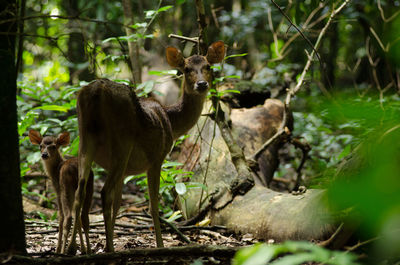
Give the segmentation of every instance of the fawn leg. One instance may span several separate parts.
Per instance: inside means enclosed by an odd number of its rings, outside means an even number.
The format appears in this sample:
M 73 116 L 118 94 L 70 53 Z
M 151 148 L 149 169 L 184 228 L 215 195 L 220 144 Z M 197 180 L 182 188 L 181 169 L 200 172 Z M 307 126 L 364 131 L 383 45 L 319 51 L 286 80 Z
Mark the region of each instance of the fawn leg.
M 163 247 L 163 243 L 160 225 L 158 206 L 159 200 L 158 196 L 159 196 L 160 173 L 161 168 L 161 164 L 156 163 L 158 164 L 153 165 L 147 172 L 148 186 L 150 201 L 150 210 L 152 217 L 155 231 L 156 235 L 156 239 L 157 247 Z
M 63 242 L 66 246 L 66 244 L 68 240 L 69 231 L 72 223 L 72 214 L 70 210 L 66 210 L 68 211 L 64 211 L 65 217 L 64 215 L 63 230 Z M 68 253 L 73 254 L 76 252 L 76 248 L 68 248 Z
M 80 226 L 82 205 L 86 195 L 86 189 L 87 183 L 91 169 L 91 165 L 93 161 L 94 157 L 95 149 L 95 143 L 89 139 L 85 139 L 85 143 L 81 137 L 80 142 L 80 147 L 78 167 L 79 175 L 78 187 L 75 193 L 75 197 L 74 202 L 73 211 L 75 219 L 74 220 L 70 244 L 68 248 L 68 254 L 75 248 L 76 250 L 76 235 Z M 64 249 L 65 247 L 65 241 L 64 243 Z
M 57 244 L 56 253 L 60 253 L 61 252 L 62 244 L 63 240 L 62 242 L 63 228 L 64 216 L 62 208 L 59 197 L 61 195 L 57 194 L 58 207 L 59 211 L 58 210 L 59 217 L 58 215 L 59 221 L 59 225 L 58 230 L 59 228 L 58 236 L 58 240 Z

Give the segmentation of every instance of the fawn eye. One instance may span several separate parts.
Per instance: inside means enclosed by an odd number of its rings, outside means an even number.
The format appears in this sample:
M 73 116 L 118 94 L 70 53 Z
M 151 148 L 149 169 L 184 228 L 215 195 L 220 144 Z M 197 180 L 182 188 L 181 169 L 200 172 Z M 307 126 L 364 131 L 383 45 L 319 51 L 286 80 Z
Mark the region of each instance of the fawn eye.
M 193 69 L 189 67 L 185 67 L 184 69 L 185 73 L 190 73 L 192 70 Z
M 41 143 L 39 146 L 40 149 L 43 149 L 43 145 Z
M 205 67 L 205 68 L 208 72 L 211 68 L 211 67 L 208 63 Z

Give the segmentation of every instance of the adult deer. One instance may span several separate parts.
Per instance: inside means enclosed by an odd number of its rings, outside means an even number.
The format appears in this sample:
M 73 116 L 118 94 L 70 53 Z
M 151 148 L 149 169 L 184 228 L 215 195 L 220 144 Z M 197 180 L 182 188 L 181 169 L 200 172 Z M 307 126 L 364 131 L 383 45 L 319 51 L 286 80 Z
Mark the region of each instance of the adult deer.
M 59 214 L 59 232 L 56 253 L 64 252 L 63 246 L 65 247 L 68 237 L 68 235 L 72 221 L 72 216 L 75 192 L 78 186 L 78 158 L 74 157 L 66 160 L 60 155 L 59 147 L 68 145 L 70 141 L 70 136 L 68 132 L 63 132 L 56 137 L 50 136 L 42 137 L 40 133 L 34 130 L 30 130 L 28 134 L 31 143 L 40 147 L 41 157 L 46 173 L 51 180 L 57 195 L 57 199 Z M 93 191 L 93 173 L 90 171 L 88 178 L 88 183 L 86 187 L 86 196 L 83 204 L 82 213 L 79 220 L 78 227 L 82 253 L 90 253 L 89 234 L 89 212 Z M 82 225 L 85 235 L 87 248 L 85 248 L 81 228 Z
M 113 233 L 115 221 L 121 202 L 121 195 L 124 176 L 147 172 L 148 186 L 150 201 L 150 209 L 155 230 L 157 247 L 163 247 L 158 210 L 159 181 L 162 162 L 171 149 L 174 140 L 189 130 L 197 121 L 201 113 L 208 89 L 212 81 L 212 75 L 211 64 L 218 63 L 223 60 L 225 52 L 223 41 L 218 41 L 209 46 L 206 56 L 194 55 L 185 59 L 179 50 L 170 46 L 166 50 L 166 57 L 169 64 L 183 72 L 184 76 L 184 91 L 179 101 L 171 106 L 163 106 L 153 99 L 139 98 L 128 86 L 116 83 L 106 79 L 97 80 L 82 88 L 78 96 L 77 107 L 80 139 L 79 160 L 79 174 L 80 180 L 78 189 L 76 193 L 74 209 L 76 215 L 72 237 L 74 239 L 83 201 L 85 197 L 85 187 L 93 160 L 107 170 L 109 174 L 101 192 L 102 203 L 106 234 L 106 252 L 114 251 L 113 242 Z

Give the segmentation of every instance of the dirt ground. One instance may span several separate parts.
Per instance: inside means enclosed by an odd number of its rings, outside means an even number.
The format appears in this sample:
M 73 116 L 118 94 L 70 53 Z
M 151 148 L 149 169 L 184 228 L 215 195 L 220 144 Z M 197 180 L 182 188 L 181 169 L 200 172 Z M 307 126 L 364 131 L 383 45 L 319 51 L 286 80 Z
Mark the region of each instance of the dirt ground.
M 114 234 L 114 245 L 116 252 L 130 251 L 136 249 L 142 249 L 155 248 L 155 236 L 152 225 L 152 218 L 145 212 L 148 210 L 147 203 L 140 192 L 130 190 L 135 188 L 129 185 L 124 188 L 123 201 L 119 216 L 116 222 Z M 58 237 L 58 220 L 54 218 L 56 210 L 56 205 L 52 205 L 54 209 L 41 206 L 37 199 L 24 196 L 24 207 L 25 217 L 27 250 L 30 256 L 39 257 L 50 257 L 54 255 L 56 249 Z M 204 246 L 224 246 L 230 248 L 234 248 L 253 244 L 257 242 L 251 234 L 239 235 L 233 234 L 229 232 L 222 226 L 201 226 L 197 225 L 183 226 L 176 222 L 176 227 L 189 239 L 191 243 L 187 243 L 175 232 L 168 226 L 164 224 L 162 228 L 163 234 L 163 239 L 165 247 Z M 97 254 L 104 253 L 105 241 L 105 234 L 103 218 L 100 203 L 100 196 L 98 192 L 101 188 L 101 182 L 95 185 L 95 190 L 90 218 L 90 238 L 92 253 Z M 199 257 L 194 253 L 193 257 L 186 257 L 179 261 L 174 256 L 172 259 L 161 261 L 158 258 L 154 264 L 230 264 L 230 258 Z M 128 264 L 153 264 L 150 260 L 144 261 L 139 259 L 138 263 L 125 263 Z M 44 189 L 44 187 L 38 187 L 38 189 Z M 77 236 L 77 241 L 79 245 L 79 239 Z M 131 195 L 135 192 L 138 195 Z M 78 248 L 78 255 L 81 253 Z

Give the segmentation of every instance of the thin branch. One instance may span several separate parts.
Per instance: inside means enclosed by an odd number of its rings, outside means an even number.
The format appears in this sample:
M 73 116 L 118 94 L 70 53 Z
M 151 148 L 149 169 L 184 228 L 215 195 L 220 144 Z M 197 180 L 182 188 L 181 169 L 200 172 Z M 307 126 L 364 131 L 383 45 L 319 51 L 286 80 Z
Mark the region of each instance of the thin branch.
M 14 18 L 3 20 L 0 21 L 0 25 L 1 24 L 12 22 L 15 22 L 17 19 L 22 21 L 34 19 L 38 19 L 47 18 L 53 19 L 74 20 L 79 20 L 87 22 L 97 23 L 106 24 L 111 24 L 118 25 L 124 27 L 130 27 L 130 25 L 126 25 L 122 23 L 110 21 L 106 21 L 97 19 L 88 18 L 84 17 L 80 17 L 79 15 L 75 16 L 54 15 L 46 14 L 40 14 L 42 15 L 37 15 L 27 16 L 19 18 L 19 19 L 14 17 Z
M 305 66 L 295 87 L 287 90 L 286 98 L 284 104 L 285 105 L 282 123 L 281 124 L 277 132 L 260 148 L 250 157 L 247 159 L 251 161 L 256 161 L 261 154 L 263 152 L 275 141 L 288 134 L 287 122 L 289 114 L 289 110 L 291 99 L 301 88 L 305 79 L 305 77 L 311 66 L 314 56 L 318 53 L 316 52 L 320 45 L 322 39 L 331 23 L 333 19 L 351 0 L 345 0 L 338 8 L 333 10 L 326 24 L 321 31 L 314 46 L 310 55 L 308 55 L 308 59 Z M 270 1 L 274 2 L 273 0 Z
M 306 41 L 313 50 L 315 53 L 317 57 L 320 62 L 321 66 L 322 64 L 322 62 L 319 55 L 316 51 L 313 44 L 312 43 L 303 33 L 292 21 L 286 14 L 278 4 L 273 0 L 270 1 L 278 8 L 278 9 L 285 18 L 289 21 L 290 25 L 294 27 L 299 33 Z
M 302 158 L 300 164 L 297 169 L 296 172 L 297 174 L 295 186 L 293 189 L 294 190 L 298 190 L 300 185 L 301 177 L 301 172 L 304 165 L 308 157 L 308 154 L 311 149 L 311 147 L 306 141 L 305 143 L 301 142 L 298 138 L 293 138 L 295 139 L 291 139 L 290 143 L 292 143 L 295 147 L 300 149 L 302 152 Z
M 387 23 L 388 22 L 389 22 L 395 18 L 400 14 L 400 10 L 399 10 L 392 15 L 391 17 L 387 18 L 385 18 L 385 15 L 383 9 L 381 5 L 381 1 L 379 0 L 377 1 L 377 5 L 380 12 L 382 20 Z
M 197 37 L 187 37 L 179 35 L 173 34 L 169 34 L 168 37 L 170 38 L 174 38 L 186 41 L 193 42 L 193 43 L 198 44 L 199 40 L 199 38 Z
M 329 246 L 335 239 L 342 230 L 344 225 L 345 224 L 341 223 L 334 233 L 330 236 L 330 238 L 317 244 L 318 246 L 325 247 Z

